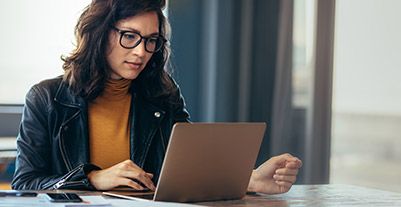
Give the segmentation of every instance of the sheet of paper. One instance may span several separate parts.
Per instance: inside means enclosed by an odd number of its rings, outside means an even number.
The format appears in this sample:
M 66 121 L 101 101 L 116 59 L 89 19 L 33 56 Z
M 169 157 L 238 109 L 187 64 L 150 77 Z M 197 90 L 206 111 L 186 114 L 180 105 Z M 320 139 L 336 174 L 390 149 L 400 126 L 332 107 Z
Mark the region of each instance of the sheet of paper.
M 90 207 L 107 207 L 112 206 L 109 200 L 106 199 L 101 196 L 80 196 L 83 200 L 85 202 L 79 203 L 53 203 L 48 200 L 44 195 L 45 194 L 40 194 L 36 197 L 1 197 L 0 200 L 0 207 L 7 207 L 11 206 L 20 207 L 28 207 L 26 206 L 33 207 L 77 207 L 81 206 Z
M 164 207 L 195 207 L 199 205 L 183 203 L 163 202 L 147 201 L 143 201 L 131 200 L 115 198 L 99 196 L 79 196 L 85 201 L 82 203 L 53 203 L 48 200 L 43 194 L 40 194 L 36 197 L 0 197 L 0 207 L 11 207 L 9 206 L 18 207 L 72 207 L 110 207 L 124 207 L 128 206 L 145 207 L 153 207 L 157 206 Z

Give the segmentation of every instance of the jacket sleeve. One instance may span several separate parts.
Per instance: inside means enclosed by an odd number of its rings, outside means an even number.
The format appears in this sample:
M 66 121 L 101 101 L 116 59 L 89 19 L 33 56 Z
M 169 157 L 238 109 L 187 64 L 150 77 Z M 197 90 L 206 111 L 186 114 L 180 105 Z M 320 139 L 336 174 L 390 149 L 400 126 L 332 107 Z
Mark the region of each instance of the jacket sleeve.
M 52 174 L 52 155 L 51 135 L 51 131 L 48 126 L 49 121 L 48 117 L 49 115 L 48 103 L 49 99 L 44 98 L 44 93 L 40 93 L 38 87 L 34 86 L 27 94 L 18 136 L 17 139 L 17 145 L 16 168 L 12 182 L 12 188 L 19 190 L 34 190 L 57 189 L 93 189 L 88 180 L 87 173 L 94 169 L 99 169 L 95 166 L 90 164 L 84 164 L 79 166 L 65 174 Z
M 187 112 L 185 101 L 180 89 L 179 85 L 171 78 L 171 79 L 177 90 L 176 91 L 174 95 L 174 97 L 176 97 L 175 103 L 173 106 L 174 119 L 174 123 L 181 122 L 190 122 L 190 116 L 188 110 Z

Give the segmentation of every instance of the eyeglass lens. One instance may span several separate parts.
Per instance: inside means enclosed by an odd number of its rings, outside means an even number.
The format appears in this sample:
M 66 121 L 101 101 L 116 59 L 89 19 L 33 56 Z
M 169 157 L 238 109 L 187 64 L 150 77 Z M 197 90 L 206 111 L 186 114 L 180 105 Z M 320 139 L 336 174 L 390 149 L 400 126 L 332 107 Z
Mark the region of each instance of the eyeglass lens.
M 143 39 L 145 43 L 145 47 L 146 51 L 151 52 L 156 52 L 160 49 L 164 42 L 163 43 L 163 38 L 159 36 L 143 37 L 141 35 L 134 32 L 124 31 L 126 32 L 121 33 L 121 37 L 120 42 L 121 46 L 127 48 L 133 48 L 139 45 Z

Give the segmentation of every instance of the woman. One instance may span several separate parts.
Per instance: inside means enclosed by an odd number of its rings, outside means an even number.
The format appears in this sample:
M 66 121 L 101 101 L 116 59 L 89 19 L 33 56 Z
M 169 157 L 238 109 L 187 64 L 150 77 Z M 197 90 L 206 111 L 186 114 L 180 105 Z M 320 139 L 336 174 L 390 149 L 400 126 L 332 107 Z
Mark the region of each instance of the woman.
M 77 41 L 76 49 L 68 57 L 64 57 L 64 76 L 42 82 L 32 87 L 27 96 L 17 143 L 18 154 L 16 161 L 16 170 L 12 183 L 13 189 L 85 189 L 108 190 L 118 186 L 127 186 L 140 190 L 147 188 L 155 190 L 154 184 L 158 177 L 173 123 L 190 121 L 178 87 L 165 70 L 169 54 L 169 24 L 162 12 L 165 0 L 93 0 L 80 17 L 75 30 Z M 247 190 L 268 193 L 280 193 L 288 191 L 295 180 L 302 161 L 288 154 L 270 159 L 253 172 Z

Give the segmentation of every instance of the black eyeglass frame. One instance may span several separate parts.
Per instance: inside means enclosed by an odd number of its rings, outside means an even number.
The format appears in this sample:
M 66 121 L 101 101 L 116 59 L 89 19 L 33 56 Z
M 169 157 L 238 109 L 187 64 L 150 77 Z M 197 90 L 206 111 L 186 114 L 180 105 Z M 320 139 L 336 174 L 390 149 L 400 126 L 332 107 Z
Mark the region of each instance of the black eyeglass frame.
M 167 41 L 162 35 L 158 35 L 157 38 L 159 38 L 162 40 L 159 46 L 156 45 L 156 47 L 154 51 L 152 51 L 148 50 L 147 45 L 147 41 L 148 43 L 149 39 L 153 38 L 156 36 L 146 37 L 142 36 L 141 34 L 135 31 L 127 30 L 121 30 L 115 27 L 111 27 L 115 30 L 120 34 L 119 42 L 122 47 L 126 49 L 132 49 L 136 47 L 144 40 L 145 48 L 146 51 L 150 53 L 155 53 L 159 51 Z M 140 38 L 133 46 L 129 47 L 124 46 L 122 43 L 122 39 L 125 34 L 125 33 L 133 33 L 139 36 Z

